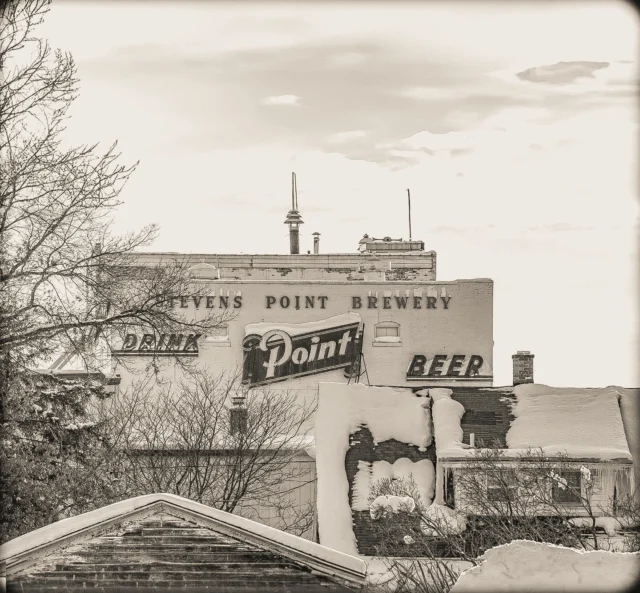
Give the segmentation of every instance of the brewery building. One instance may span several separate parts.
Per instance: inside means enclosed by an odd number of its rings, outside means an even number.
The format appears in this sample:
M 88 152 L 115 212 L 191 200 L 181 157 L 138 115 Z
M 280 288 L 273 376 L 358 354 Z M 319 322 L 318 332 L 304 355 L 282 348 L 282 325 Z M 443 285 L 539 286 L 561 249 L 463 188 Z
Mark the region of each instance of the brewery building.
M 298 208 L 294 177 L 292 204 L 284 222 L 290 227 L 288 255 L 136 253 L 136 267 L 187 262 L 193 281 L 207 286 L 206 296 L 189 294 L 163 295 L 167 305 L 195 318 L 215 310 L 225 319 L 211 335 L 161 335 L 132 331 L 114 345 L 108 373 L 119 382 L 119 392 L 127 390 L 145 371 L 151 358 L 165 358 L 158 379 L 178 379 L 182 371 L 176 356 L 215 373 L 238 372 L 244 389 L 293 393 L 298 401 L 319 407 L 305 428 L 305 447 L 296 461 L 307 472 L 304 482 L 284 485 L 292 511 L 310 503 L 317 509 L 316 521 L 302 536 L 348 554 L 374 554 L 377 542 L 371 523 L 370 485 L 381 477 L 394 478 L 411 475 L 418 481 L 424 504 L 459 510 L 464 501 L 454 495 L 456 475 L 465 471 L 471 451 L 497 446 L 508 458 L 532 448 L 569 454 L 570 480 L 578 491 L 585 492 L 584 468 L 597 478 L 602 515 L 608 513 L 616 498 L 638 491 L 638 475 L 633 466 L 639 455 L 634 422 L 638 391 L 615 388 L 560 390 L 533 384 L 533 354 L 523 350 L 513 355 L 513 386 L 493 386 L 493 281 L 486 278 L 438 280 L 436 254 L 417 239 L 361 237 L 353 253 L 322 254 L 319 232 L 313 233 L 313 246 L 301 254 L 299 229 L 303 221 Z M 250 518 L 278 527 L 276 516 L 266 505 Z M 242 398 L 234 398 L 229 414 L 242 411 Z M 51 369 L 61 373 L 67 361 L 58 360 Z

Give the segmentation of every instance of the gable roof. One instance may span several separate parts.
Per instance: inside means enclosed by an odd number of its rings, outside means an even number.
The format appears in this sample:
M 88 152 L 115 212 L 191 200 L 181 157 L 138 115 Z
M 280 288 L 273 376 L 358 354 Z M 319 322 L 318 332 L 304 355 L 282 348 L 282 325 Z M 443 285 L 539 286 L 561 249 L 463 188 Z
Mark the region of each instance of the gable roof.
M 608 460 L 630 465 L 632 459 L 628 425 L 621 412 L 621 399 L 633 391 L 615 387 L 601 388 L 556 388 L 538 384 L 527 384 L 514 387 L 481 388 L 467 387 L 453 387 L 451 398 L 461 404 L 466 409 L 459 424 L 463 430 L 463 443 L 469 445 L 471 432 L 475 435 L 475 447 L 488 447 L 497 445 L 513 454 L 522 453 L 528 449 L 541 448 L 552 456 L 563 451 L 573 460 L 603 461 Z M 460 449 L 459 454 L 448 454 L 444 457 L 449 460 L 466 458 L 472 452 L 468 449 Z M 600 425 L 596 426 L 596 419 L 600 419 Z
M 313 571 L 341 582 L 358 586 L 363 583 L 367 567 L 363 560 L 245 518 L 212 508 L 176 495 L 162 493 L 141 496 L 121 501 L 93 511 L 59 521 L 14 539 L 0 546 L 0 562 L 6 566 L 7 574 L 14 574 L 64 548 L 93 538 L 126 522 L 164 513 L 193 522 L 200 526 L 241 541 L 253 544 L 281 555 L 308 567 Z

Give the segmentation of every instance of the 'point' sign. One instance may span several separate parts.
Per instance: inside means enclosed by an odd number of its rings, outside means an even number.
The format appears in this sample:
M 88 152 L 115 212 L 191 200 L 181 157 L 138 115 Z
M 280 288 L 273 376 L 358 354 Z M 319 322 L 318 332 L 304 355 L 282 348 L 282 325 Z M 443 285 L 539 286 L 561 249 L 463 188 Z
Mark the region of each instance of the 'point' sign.
M 356 344 L 360 320 L 355 320 L 349 323 L 328 325 L 322 322 L 314 324 L 298 324 L 292 329 L 292 324 L 288 324 L 286 328 L 271 327 L 263 333 L 248 333 L 243 342 L 244 357 L 243 372 L 243 383 L 250 385 L 259 385 L 283 380 L 294 377 L 319 373 L 351 366 L 358 352 Z

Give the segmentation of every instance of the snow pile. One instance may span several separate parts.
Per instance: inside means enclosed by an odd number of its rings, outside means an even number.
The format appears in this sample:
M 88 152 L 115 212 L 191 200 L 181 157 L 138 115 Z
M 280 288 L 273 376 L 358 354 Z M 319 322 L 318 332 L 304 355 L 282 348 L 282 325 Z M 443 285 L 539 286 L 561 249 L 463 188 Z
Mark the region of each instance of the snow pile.
M 428 506 L 431 502 L 433 498 L 435 490 L 435 472 L 433 463 L 430 459 L 425 459 L 413 462 L 407 458 L 400 458 L 392 464 L 385 461 L 377 461 L 373 463 L 371 476 L 373 484 L 383 479 L 394 479 L 403 480 L 407 483 L 412 479 L 420 495 L 420 501 L 423 506 Z
M 357 511 L 365 511 L 369 510 L 369 495 L 372 478 L 372 468 L 371 463 L 363 461 L 359 461 L 357 466 L 358 470 L 354 478 L 351 509 Z
M 261 322 L 245 325 L 245 336 L 254 335 L 262 336 L 269 331 L 274 330 L 282 330 L 292 337 L 308 333 L 360 323 L 361 319 L 359 315 L 355 313 L 346 313 L 317 321 L 294 324 L 290 323 L 277 323 Z
M 415 508 L 415 502 L 413 498 L 409 496 L 400 496 L 390 495 L 392 496 L 380 495 L 372 503 L 370 509 L 370 515 L 372 519 L 378 519 L 381 517 L 385 517 L 392 513 L 411 513 Z
M 506 436 L 507 448 L 521 450 L 542 448 L 546 454 L 566 454 L 572 457 L 595 457 L 603 459 L 632 459 L 626 439 L 618 402 L 618 391 L 614 388 L 590 389 L 556 388 L 535 384 L 523 384 L 513 388 L 518 401 L 512 410 L 515 418 Z
M 612 517 L 601 517 L 603 516 L 593 518 L 587 517 L 578 517 L 569 519 L 569 523 L 575 526 L 584 528 L 591 529 L 594 519 L 595 519 L 595 526 L 603 529 L 607 535 L 611 536 L 616 535 L 619 530 L 623 528 L 624 519 L 619 519 Z
M 640 456 L 640 423 L 639 419 L 640 413 L 640 390 L 636 389 L 629 389 L 615 388 L 619 395 L 620 407 L 623 424 L 629 448 L 634 457 Z
M 545 591 L 616 592 L 625 590 L 631 586 L 639 576 L 640 560 L 640 553 L 616 553 L 605 551 L 581 551 L 554 545 L 521 540 L 516 540 L 510 543 L 490 549 L 481 557 L 482 563 L 462 573 L 455 585 L 451 588 L 450 593 L 481 593 L 487 591 Z
M 433 400 L 432 411 L 435 437 L 436 450 L 438 457 L 445 455 L 454 455 L 460 452 L 463 448 L 462 440 L 463 438 L 463 431 L 460 423 L 465 411 L 463 405 L 451 398 L 452 390 L 444 388 L 429 389 L 429 394 Z
M 318 408 L 316 415 L 315 437 L 316 441 L 316 464 L 318 484 L 317 503 L 319 533 L 322 544 L 352 555 L 357 555 L 356 542 L 352 527 L 352 519 L 348 496 L 349 486 L 345 469 L 345 458 L 349 445 L 349 435 L 357 431 L 361 425 L 366 425 L 371 432 L 376 443 L 392 439 L 416 446 L 423 450 L 432 442 L 428 404 L 421 398 L 415 397 L 409 390 L 383 387 L 372 387 L 356 384 L 319 383 Z
M 395 480 L 403 480 L 408 485 L 412 479 L 420 496 L 420 501 L 423 506 L 428 506 L 433 499 L 435 488 L 435 473 L 432 461 L 427 459 L 413 462 L 407 458 L 402 458 L 397 460 L 392 464 L 386 461 L 377 461 L 372 464 L 368 462 L 358 461 L 358 471 L 354 477 L 351 509 L 357 511 L 365 511 L 370 510 L 369 503 L 371 486 L 384 479 Z M 410 496 L 411 500 L 412 511 L 415 507 L 415 501 Z M 387 497 L 380 496 L 377 500 Z
M 425 510 L 423 517 L 423 522 L 421 525 L 421 530 L 425 535 L 432 536 L 436 536 L 442 534 L 460 534 L 466 530 L 466 516 L 451 508 L 440 504 L 434 503 Z

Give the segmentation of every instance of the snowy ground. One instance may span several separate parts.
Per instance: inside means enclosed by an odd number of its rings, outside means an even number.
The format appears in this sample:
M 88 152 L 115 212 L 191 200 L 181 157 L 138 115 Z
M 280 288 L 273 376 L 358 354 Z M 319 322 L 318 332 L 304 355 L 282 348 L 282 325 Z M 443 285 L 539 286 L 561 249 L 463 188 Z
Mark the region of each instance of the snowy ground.
M 559 592 L 602 593 L 624 591 L 633 585 L 640 575 L 640 553 L 615 553 L 603 551 L 584 552 L 564 547 L 519 540 L 489 550 L 479 559 L 481 563 L 474 568 L 471 563 L 460 560 L 443 559 L 436 562 L 445 562 L 462 573 L 450 593 L 519 592 Z M 367 564 L 367 580 L 371 591 L 394 592 L 397 584 L 389 567 L 391 562 L 400 562 L 408 566 L 417 562 L 424 566 L 433 561 L 425 558 L 415 559 L 406 558 L 386 559 L 371 557 L 363 557 Z
M 389 593 L 395 591 L 397 585 L 393 573 L 390 569 L 391 563 L 402 563 L 406 566 L 410 566 L 418 563 L 424 565 L 434 561 L 424 558 L 401 558 L 385 559 L 378 557 L 368 557 L 362 556 L 367 565 L 367 581 L 370 591 Z M 461 572 L 472 567 L 472 563 L 461 560 L 453 559 L 444 559 L 437 562 L 446 562 L 448 565 Z
M 451 590 L 451 593 L 481 593 L 485 591 L 501 592 L 506 591 L 603 592 L 624 591 L 633 585 L 640 575 L 640 553 L 615 553 L 603 551 L 592 551 L 586 552 L 549 544 L 519 540 L 488 550 L 481 558 L 482 564 L 464 572 Z

